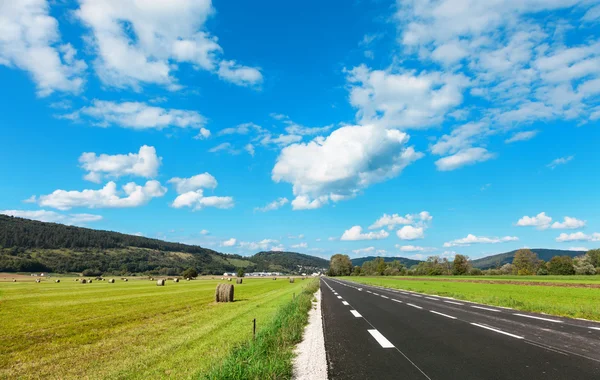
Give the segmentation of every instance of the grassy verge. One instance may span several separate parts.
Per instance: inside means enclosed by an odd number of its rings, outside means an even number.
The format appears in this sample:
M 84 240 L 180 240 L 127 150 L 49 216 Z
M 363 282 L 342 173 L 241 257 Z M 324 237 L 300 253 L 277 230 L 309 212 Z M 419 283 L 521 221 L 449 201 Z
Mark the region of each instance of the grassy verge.
M 361 283 L 420 292 L 435 295 L 446 296 L 490 305 L 510 307 L 518 310 L 543 313 L 574 318 L 582 318 L 600 321 L 600 290 L 591 288 L 578 288 L 499 284 L 434 281 L 423 280 L 419 281 L 401 281 L 393 278 L 377 277 L 348 277 L 344 279 Z
M 283 379 L 292 377 L 292 362 L 294 346 L 301 341 L 303 330 L 308 318 L 308 313 L 312 304 L 313 295 L 319 285 L 318 280 L 311 280 L 298 296 L 280 309 L 273 320 L 257 334 L 256 340 L 246 342 L 235 348 L 229 356 L 218 366 L 213 369 L 205 378 L 209 379 Z
M 577 284 L 600 284 L 600 275 L 567 275 L 529 276 L 505 275 L 500 276 L 411 276 L 389 277 L 408 281 L 414 280 L 418 281 L 427 280 L 431 280 L 466 281 L 479 281 L 512 282 L 541 282 L 554 283 Z
M 163 287 L 157 287 L 155 282 L 132 279 L 128 282 L 80 284 L 64 277 L 61 282 L 0 282 L 0 378 L 39 378 L 46 377 L 68 379 L 87 377 L 140 379 L 157 378 L 197 378 L 210 371 L 212 366 L 227 357 L 234 346 L 252 339 L 252 318 L 257 318 L 259 328 L 270 326 L 282 306 L 289 304 L 293 294 L 299 294 L 308 281 L 296 281 L 293 285 L 282 279 L 245 279 L 243 285 L 235 285 L 235 303 L 214 303 L 214 290 L 219 280 L 184 281 L 176 284 L 170 281 Z

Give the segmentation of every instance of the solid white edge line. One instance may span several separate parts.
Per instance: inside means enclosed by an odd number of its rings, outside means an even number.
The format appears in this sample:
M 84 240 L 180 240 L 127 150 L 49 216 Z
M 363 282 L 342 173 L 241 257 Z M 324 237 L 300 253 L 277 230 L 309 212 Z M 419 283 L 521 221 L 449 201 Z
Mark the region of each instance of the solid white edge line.
M 409 303 L 406 304 L 408 305 L 415 308 L 422 309 L 423 309 L 422 307 Z
M 430 312 L 436 314 L 452 319 L 456 319 L 458 318 L 445 314 L 441 313 L 436 311 L 430 310 Z
M 528 315 L 516 313 L 513 313 L 513 315 L 518 316 L 535 319 L 551 322 L 558 323 L 563 323 L 563 321 L 550 319 L 546 318 L 539 317 Z
M 475 323 L 469 323 L 472 325 L 489 330 L 499 333 L 519 339 L 524 339 L 524 337 L 516 335 L 509 333 L 490 327 L 483 325 L 482 325 Z
M 375 329 L 369 329 L 368 331 L 373 337 L 382 347 L 383 348 L 394 348 L 396 347 L 377 330 Z
M 501 312 L 500 310 L 494 309 L 483 307 L 472 305 L 470 306 L 473 308 L 475 308 L 485 310 L 497 312 Z
M 347 306 L 350 304 L 346 301 L 342 301 L 343 304 Z
M 589 327 L 590 329 L 599 330 L 600 330 L 600 327 Z
M 457 302 L 451 301 L 442 301 L 444 302 L 452 304 L 460 305 L 464 305 L 465 304 Z
M 355 317 L 359 318 L 363 316 L 357 311 L 355 310 L 350 310 L 350 311 L 354 316 Z

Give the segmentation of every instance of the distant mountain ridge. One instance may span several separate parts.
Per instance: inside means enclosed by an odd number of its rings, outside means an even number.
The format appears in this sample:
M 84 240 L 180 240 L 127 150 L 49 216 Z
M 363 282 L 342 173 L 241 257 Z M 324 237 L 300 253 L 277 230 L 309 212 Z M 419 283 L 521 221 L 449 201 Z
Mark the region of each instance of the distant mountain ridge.
M 519 250 L 513 250 L 513 251 L 492 255 L 477 259 L 471 261 L 472 266 L 481 269 L 488 269 L 498 267 L 508 263 L 512 263 L 515 253 Z M 579 251 L 565 250 L 551 249 L 535 248 L 530 250 L 537 254 L 539 259 L 546 261 L 548 261 L 555 256 L 567 256 L 574 257 L 584 255 L 587 251 Z
M 262 252 L 250 257 L 227 254 L 198 246 L 171 242 L 114 232 L 43 222 L 4 215 L 0 215 L 0 272 L 32 272 L 36 271 L 69 272 L 80 272 L 86 269 L 97 269 L 103 272 L 125 272 L 136 273 L 151 272 L 172 275 L 178 274 L 189 267 L 195 267 L 200 273 L 217 274 L 242 268 L 248 271 L 270 271 L 295 272 L 309 268 L 327 268 L 329 264 L 328 260 L 308 255 L 292 252 Z
M 382 257 L 384 260 L 384 262 L 392 262 L 398 260 L 402 264 L 409 268 L 417 264 L 422 261 L 401 257 Z M 367 257 L 355 258 L 351 260 L 353 266 L 362 266 L 363 263 L 367 261 L 371 261 L 377 258 L 376 256 L 369 256 Z

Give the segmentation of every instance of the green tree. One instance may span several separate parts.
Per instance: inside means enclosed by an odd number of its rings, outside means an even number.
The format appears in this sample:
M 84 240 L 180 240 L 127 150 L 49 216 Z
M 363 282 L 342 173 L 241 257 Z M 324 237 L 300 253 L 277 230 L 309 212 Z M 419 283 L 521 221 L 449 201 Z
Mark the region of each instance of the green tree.
M 348 255 L 336 254 L 331 257 L 330 264 L 329 272 L 331 276 L 349 276 L 353 268 L 352 263 Z
M 554 275 L 570 275 L 575 274 L 575 270 L 573 265 L 573 261 L 571 257 L 566 255 L 564 256 L 556 256 L 552 257 L 550 261 L 547 264 L 549 274 Z
M 586 254 L 586 256 L 588 256 L 590 264 L 594 267 L 596 268 L 600 268 L 600 249 L 592 249 L 594 250 L 589 250 Z
M 387 267 L 387 266 L 383 258 L 379 257 L 373 260 L 373 261 L 375 269 L 377 275 L 383 275 Z
M 535 253 L 528 249 L 519 249 L 515 254 L 513 261 L 513 270 L 519 275 L 531 275 L 536 273 L 538 263 L 538 259 Z
M 360 276 L 361 274 L 362 268 L 359 266 L 354 266 L 352 275 L 355 276 Z
M 471 265 L 467 256 L 459 254 L 456 254 L 454 260 L 452 264 L 452 271 L 453 275 L 464 275 L 468 274 L 471 268 Z
M 592 258 L 587 254 L 576 258 L 573 260 L 575 273 L 579 275 L 595 275 L 598 271 L 594 267 L 592 263 Z
M 241 278 L 245 276 L 245 272 L 244 268 L 238 268 L 237 273 L 237 277 L 240 277 Z
M 189 267 L 191 268 L 186 269 L 182 274 L 183 277 L 187 279 L 188 278 L 194 278 L 198 277 L 198 273 L 195 268 Z

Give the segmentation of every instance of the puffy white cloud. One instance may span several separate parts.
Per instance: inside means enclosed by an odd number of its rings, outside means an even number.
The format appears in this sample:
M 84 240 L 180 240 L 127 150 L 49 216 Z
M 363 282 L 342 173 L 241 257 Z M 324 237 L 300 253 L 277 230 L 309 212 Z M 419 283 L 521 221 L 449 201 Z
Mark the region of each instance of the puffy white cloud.
M 229 238 L 231 239 L 226 240 L 221 243 L 222 246 L 227 247 L 231 247 L 235 245 L 237 241 L 237 239 L 233 238 Z
M 472 234 L 468 234 L 467 237 L 459 239 L 453 240 L 449 242 L 444 243 L 444 247 L 464 246 L 468 246 L 472 244 L 494 244 L 506 242 L 516 241 L 520 240 L 516 237 L 508 236 L 497 238 L 499 237 L 479 237 Z
M 249 242 L 241 241 L 238 246 L 243 249 L 250 250 L 260 250 L 264 251 L 266 250 L 279 251 L 283 250 L 283 246 L 276 240 L 272 239 L 264 239 L 257 242 Z
M 373 232 L 363 233 L 361 226 L 354 226 L 344 232 L 340 239 L 340 240 L 345 241 L 370 240 L 383 239 L 388 237 L 389 233 L 385 230 L 381 230 L 378 232 Z
M 279 244 L 279 245 L 271 247 L 270 251 L 281 252 L 285 251 L 285 247 L 281 244 Z
M 157 156 L 155 148 L 150 146 L 145 145 L 140 148 L 138 153 L 121 154 L 113 155 L 103 154 L 97 155 L 96 153 L 86 152 L 79 157 L 79 161 L 82 168 L 88 172 L 84 178 L 95 183 L 100 183 L 103 178 L 117 178 L 128 175 L 138 176 L 148 178 L 155 177 L 158 173 L 158 169 L 161 164 L 162 158 Z
M 319 208 L 330 200 L 335 201 L 349 198 L 370 185 L 396 176 L 408 165 L 422 157 L 422 153 L 418 153 L 411 147 L 404 147 L 409 137 L 404 133 L 394 130 L 387 130 L 371 126 L 345 126 L 334 131 L 327 138 L 319 137 L 310 142 L 290 145 L 282 150 L 272 171 L 272 179 L 276 182 L 284 181 L 293 184 L 293 192 L 296 198 L 292 203 L 293 209 Z
M 517 221 L 516 226 L 533 226 L 539 229 L 547 229 L 550 225 L 552 221 L 552 218 L 546 215 L 544 211 L 538 214 L 538 215 L 530 217 L 528 216 L 524 216 Z
M 88 214 L 84 213 L 74 214 L 62 214 L 54 211 L 40 210 L 0 210 L 0 214 L 23 218 L 36 220 L 44 222 L 60 223 L 70 225 L 82 225 L 91 222 L 101 221 L 104 218 L 100 215 Z
M 206 70 L 214 73 L 224 80 L 240 85 L 256 85 L 261 83 L 262 75 L 259 69 L 241 65 L 232 60 L 224 60 L 220 58 L 223 50 L 217 42 L 217 38 L 204 31 L 205 21 L 214 11 L 210 0 L 147 1 L 127 0 L 79 0 L 81 6 L 74 14 L 91 30 L 91 36 L 86 40 L 97 55 L 94 65 L 97 74 L 105 84 L 121 88 L 130 87 L 139 91 L 142 84 L 159 84 L 173 91 L 181 87 L 173 75 L 178 63 L 189 63 L 196 69 Z
M 205 188 L 213 189 L 217 187 L 218 183 L 215 177 L 206 171 L 205 173 L 200 174 L 187 178 L 174 177 L 169 180 L 168 183 L 174 184 L 176 190 L 178 194 L 181 194 Z
M 554 229 L 576 229 L 585 227 L 586 223 L 586 221 L 580 220 L 576 218 L 567 216 L 565 216 L 563 222 L 557 222 L 553 223 L 551 227 Z
M 276 145 L 280 147 L 284 147 L 294 143 L 296 143 L 302 140 L 302 136 L 290 134 L 281 134 L 275 138 L 270 134 L 266 134 L 260 139 L 260 143 L 265 146 L 272 145 Z
M 548 167 L 552 169 L 556 168 L 557 166 L 566 164 L 567 163 L 574 159 L 574 156 L 567 156 L 569 157 L 564 157 L 558 158 L 549 163 L 547 166 Z
M 257 207 L 253 210 L 256 211 L 265 212 L 275 210 L 280 208 L 289 202 L 288 198 L 282 197 L 278 198 L 278 199 L 271 202 L 265 206 L 263 207 Z
M 255 147 L 251 144 L 247 144 L 244 146 L 244 150 L 250 154 L 252 156 L 256 155 L 255 154 Z
M 210 154 L 211 153 L 215 153 L 223 151 L 233 155 L 236 155 L 240 153 L 240 151 L 236 150 L 231 143 L 227 142 L 225 142 L 213 147 L 213 148 L 209 149 Z
M 212 207 L 222 209 L 234 208 L 234 201 L 233 197 L 225 196 L 227 197 L 215 196 L 205 196 L 202 189 L 200 189 L 193 191 L 189 191 L 178 195 L 171 205 L 175 208 L 191 207 L 195 211 L 208 207 Z
M 462 74 L 427 72 L 416 73 L 408 70 L 396 72 L 377 70 L 372 70 L 366 66 L 362 65 L 349 70 L 347 80 L 351 86 L 350 93 L 350 103 L 358 109 L 357 118 L 361 124 L 370 124 L 386 128 L 421 128 L 428 127 L 442 123 L 445 118 L 445 114 L 461 104 L 463 100 L 462 90 L 469 84 L 469 80 Z
M 423 239 L 424 237 L 424 228 L 422 227 L 415 227 L 408 225 L 406 225 L 397 231 L 397 235 L 399 239 L 406 240 L 410 240 Z
M 231 128 L 226 128 L 218 132 L 218 136 L 237 134 L 244 135 L 248 134 L 252 131 L 259 133 L 263 132 L 265 130 L 260 126 L 251 122 L 247 123 L 243 123 Z
M 514 134 L 509 138 L 505 140 L 505 143 L 512 143 L 520 141 L 525 141 L 529 140 L 533 138 L 537 135 L 539 131 L 535 130 L 531 130 L 533 131 L 526 131 L 518 132 Z
M 168 127 L 199 129 L 199 135 L 203 138 L 210 136 L 210 131 L 202 127 L 206 122 L 205 118 L 196 111 L 173 109 L 167 109 L 160 107 L 148 105 L 142 102 L 120 102 L 96 100 L 93 101 L 91 106 L 87 106 L 70 114 L 61 116 L 61 117 L 78 121 L 88 121 L 97 126 L 103 127 L 116 126 L 138 130 L 153 129 L 161 130 Z
M 431 152 L 437 155 L 454 154 L 458 152 L 472 147 L 474 143 L 487 134 L 489 134 L 489 126 L 487 123 L 479 122 L 477 123 L 468 123 L 455 128 L 453 130 L 449 135 L 443 135 L 431 148 Z
M 71 44 L 61 42 L 57 20 L 50 15 L 50 7 L 47 0 L 21 0 L 17 1 L 0 1 L 0 65 L 15 67 L 28 72 L 36 84 L 38 96 L 47 96 L 56 91 L 79 93 L 84 85 L 83 74 L 87 67 L 84 61 L 75 58 L 77 52 Z
M 435 248 L 426 247 L 410 245 L 401 245 L 397 244 L 394 246 L 402 252 L 426 252 L 435 250 Z
M 484 148 L 470 148 L 459 151 L 453 155 L 441 158 L 435 162 L 437 169 L 441 171 L 449 171 L 457 169 L 464 166 L 486 161 L 495 157 L 495 154 L 489 152 Z
M 418 214 L 407 214 L 404 216 L 397 214 L 389 215 L 384 213 L 382 217 L 375 221 L 372 225 L 367 228 L 371 229 L 376 229 L 386 227 L 391 230 L 397 225 L 406 225 L 413 224 L 421 222 L 425 223 L 431 221 L 433 217 L 426 210 Z
M 600 233 L 593 233 L 589 235 L 580 231 L 573 233 L 569 234 L 565 233 L 561 233 L 556 239 L 557 242 L 561 242 L 582 241 L 591 241 L 593 242 L 600 241 Z
M 52 193 L 47 195 L 42 195 L 38 197 L 38 205 L 45 207 L 50 207 L 62 210 L 66 210 L 76 207 L 99 208 L 114 208 L 137 207 L 148 203 L 152 198 L 164 196 L 167 191 L 158 181 L 152 180 L 147 182 L 143 187 L 133 182 L 128 183 L 122 187 L 125 196 L 121 197 L 115 182 L 108 182 L 101 190 L 92 190 L 88 189 L 81 191 L 76 191 L 56 190 Z
M 293 248 L 307 248 L 308 246 L 309 245 L 305 242 L 303 242 L 290 246 Z
M 371 246 L 369 247 L 353 250 L 352 252 L 356 254 L 370 253 L 375 252 L 375 247 Z

